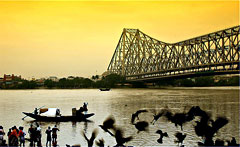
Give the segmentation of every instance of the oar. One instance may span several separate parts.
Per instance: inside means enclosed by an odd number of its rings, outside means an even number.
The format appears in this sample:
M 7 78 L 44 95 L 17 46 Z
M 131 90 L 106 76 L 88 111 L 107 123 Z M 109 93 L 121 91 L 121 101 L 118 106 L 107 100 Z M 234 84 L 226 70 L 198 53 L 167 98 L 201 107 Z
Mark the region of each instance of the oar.
M 37 109 L 38 110 L 42 108 L 46 106 L 43 106 Z M 24 120 L 24 118 L 28 117 L 27 114 L 26 116 L 21 119 Z M 32 113 L 34 113 L 33 111 Z

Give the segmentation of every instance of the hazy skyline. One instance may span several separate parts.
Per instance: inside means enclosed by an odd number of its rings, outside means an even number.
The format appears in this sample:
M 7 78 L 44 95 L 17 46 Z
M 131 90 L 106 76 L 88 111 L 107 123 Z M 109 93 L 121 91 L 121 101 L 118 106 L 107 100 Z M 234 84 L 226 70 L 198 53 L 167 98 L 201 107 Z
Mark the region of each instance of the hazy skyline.
M 91 1 L 79 2 L 70 2 L 60 1 L 58 2 L 0 2 L 0 61 L 1 65 L 0 72 L 0 78 L 5 74 L 16 74 L 26 78 L 34 76 L 36 78 L 49 76 L 66 77 L 71 75 L 76 76 L 90 77 L 96 74 L 101 74 L 106 71 L 122 32 L 123 28 L 137 28 L 152 37 L 162 41 L 170 43 L 180 41 L 238 25 L 239 25 L 239 1 L 201 1 L 195 2 L 187 1 L 181 2 L 175 1 L 133 2 L 112 2 L 108 1 L 102 2 Z

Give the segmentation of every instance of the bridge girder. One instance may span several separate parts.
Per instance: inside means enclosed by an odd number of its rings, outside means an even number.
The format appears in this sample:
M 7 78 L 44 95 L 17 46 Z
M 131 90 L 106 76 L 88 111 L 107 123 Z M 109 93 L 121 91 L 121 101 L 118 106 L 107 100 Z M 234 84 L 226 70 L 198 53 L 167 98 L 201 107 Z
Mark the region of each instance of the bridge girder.
M 175 43 L 166 43 L 153 38 L 137 29 L 124 29 L 121 36 L 114 53 L 107 70 L 111 73 L 115 73 L 126 76 L 128 81 L 143 81 L 149 79 L 155 79 L 194 73 L 205 72 L 213 72 L 224 71 L 228 73 L 239 71 L 240 35 L 240 26 L 230 28 L 204 35 Z

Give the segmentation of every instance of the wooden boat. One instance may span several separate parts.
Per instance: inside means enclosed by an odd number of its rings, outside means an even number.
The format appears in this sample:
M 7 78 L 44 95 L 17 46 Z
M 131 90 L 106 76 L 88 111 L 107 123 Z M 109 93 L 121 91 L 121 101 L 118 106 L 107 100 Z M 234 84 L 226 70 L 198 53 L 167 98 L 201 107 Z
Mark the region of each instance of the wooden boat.
M 49 116 L 44 116 L 38 115 L 31 113 L 21 112 L 24 114 L 38 121 L 42 121 L 57 122 L 75 121 L 86 121 L 87 119 L 88 118 L 94 115 L 94 113 L 87 114 L 83 114 L 78 116 L 55 116 L 57 117 Z
M 103 91 L 110 91 L 110 88 L 101 88 L 98 90 Z

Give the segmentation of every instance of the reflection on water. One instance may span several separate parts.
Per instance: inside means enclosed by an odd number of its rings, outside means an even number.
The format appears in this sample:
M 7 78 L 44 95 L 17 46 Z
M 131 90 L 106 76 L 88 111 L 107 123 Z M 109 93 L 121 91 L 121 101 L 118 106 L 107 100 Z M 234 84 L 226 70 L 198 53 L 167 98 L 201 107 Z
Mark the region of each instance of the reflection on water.
M 88 107 L 89 113 L 95 113 L 95 115 L 89 119 L 93 122 L 63 122 L 59 123 L 49 122 L 39 122 L 42 129 L 42 144 L 45 144 L 46 138 L 45 130 L 49 126 L 53 127 L 56 123 L 60 130 L 58 133 L 58 144 L 62 146 L 66 144 L 80 144 L 84 146 L 88 145 L 81 134 L 83 130 L 89 138 L 93 130 L 98 127 L 99 132 L 96 140 L 103 138 L 105 141 L 105 145 L 116 145 L 115 139 L 108 134 L 102 131 L 98 126 L 110 115 L 114 116 L 116 120 L 116 125 L 124 130 L 124 136 L 133 136 L 134 139 L 127 143 L 127 145 L 142 146 L 159 146 L 157 140 L 160 136 L 154 132 L 160 128 L 163 132 L 168 132 L 169 138 L 164 138 L 162 146 L 170 145 L 174 145 L 174 135 L 176 131 L 181 131 L 180 127 L 177 128 L 172 124 L 161 118 L 153 125 L 149 125 L 149 132 L 142 132 L 138 133 L 134 126 L 130 124 L 131 118 L 131 114 L 140 109 L 147 109 L 150 111 L 139 115 L 140 120 L 151 122 L 153 118 L 153 112 L 167 107 L 173 112 L 186 112 L 193 106 L 199 106 L 204 110 L 212 114 L 212 118 L 216 118 L 218 116 L 225 116 L 230 120 L 228 124 L 221 129 L 217 134 L 217 138 L 231 139 L 232 136 L 236 137 L 238 143 L 239 133 L 239 90 L 230 88 L 212 89 L 213 88 L 195 89 L 183 89 L 113 89 L 112 91 L 102 92 L 96 89 L 66 90 L 0 90 L 0 101 L 1 105 L 0 110 L 0 126 L 1 124 L 6 132 L 11 126 L 23 126 L 26 133 L 33 119 L 27 118 L 23 121 L 20 119 L 24 117 L 23 112 L 32 112 L 35 108 L 43 106 L 60 108 L 62 115 L 71 115 L 74 107 L 79 108 L 84 102 L 88 102 Z M 183 128 L 183 132 L 187 134 L 184 145 L 196 145 L 196 141 L 201 141 L 201 138 L 197 137 L 195 134 L 194 128 L 195 122 L 193 121 L 186 124 Z

